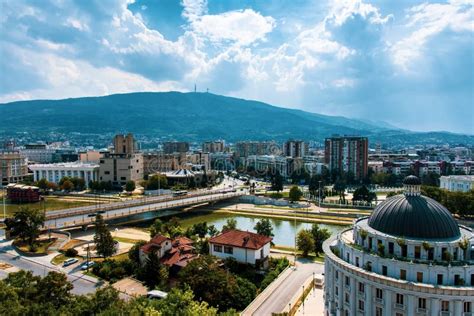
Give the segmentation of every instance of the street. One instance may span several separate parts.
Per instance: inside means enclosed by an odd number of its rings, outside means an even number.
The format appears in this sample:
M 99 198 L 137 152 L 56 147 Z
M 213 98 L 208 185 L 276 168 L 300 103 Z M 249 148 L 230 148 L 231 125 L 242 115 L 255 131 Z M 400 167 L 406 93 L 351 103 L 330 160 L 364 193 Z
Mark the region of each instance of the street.
M 12 247 L 10 242 L 0 241 L 0 262 L 3 262 L 13 266 L 19 269 L 32 271 L 33 275 L 44 276 L 51 271 L 66 273 L 68 281 L 72 283 L 74 287 L 72 291 L 73 294 L 83 294 L 94 293 L 97 288 L 102 284 L 95 279 L 88 276 L 83 275 L 79 268 L 78 270 L 79 262 L 65 269 L 61 267 L 55 266 L 47 261 L 40 257 L 32 258 L 25 257 L 18 255 Z M 0 278 L 4 278 L 9 274 L 1 269 L 0 272 Z
M 288 305 L 293 296 L 299 291 L 302 292 L 302 286 L 304 283 L 313 273 L 318 274 L 322 274 L 324 271 L 324 265 L 303 259 L 298 259 L 297 263 L 297 267 L 273 292 L 256 310 L 252 315 L 265 316 L 269 316 L 273 313 L 279 313 L 289 306 Z

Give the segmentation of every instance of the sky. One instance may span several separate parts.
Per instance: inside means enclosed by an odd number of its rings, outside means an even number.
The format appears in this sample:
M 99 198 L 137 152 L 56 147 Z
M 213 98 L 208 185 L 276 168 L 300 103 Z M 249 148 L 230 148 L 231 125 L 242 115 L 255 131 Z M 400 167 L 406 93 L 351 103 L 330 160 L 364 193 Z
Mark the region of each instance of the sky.
M 383 121 L 399 127 L 419 131 L 438 130 L 474 134 L 474 10 L 472 1 L 457 0 L 429 2 L 412 0 L 385 1 L 335 0 L 181 0 L 30 0 L 0 0 L 0 102 L 37 99 L 54 99 L 142 91 L 193 91 L 196 83 L 197 90 L 266 102 L 274 105 L 330 115 L 337 115 L 373 121 Z

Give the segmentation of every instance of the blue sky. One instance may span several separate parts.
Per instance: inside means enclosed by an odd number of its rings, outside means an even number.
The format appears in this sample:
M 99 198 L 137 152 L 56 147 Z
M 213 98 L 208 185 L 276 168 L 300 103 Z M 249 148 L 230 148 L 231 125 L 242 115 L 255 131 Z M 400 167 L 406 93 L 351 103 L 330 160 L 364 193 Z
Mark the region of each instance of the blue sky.
M 192 91 L 196 82 L 198 90 L 262 101 L 275 105 L 326 114 L 385 121 L 400 127 L 415 130 L 442 130 L 474 134 L 474 9 L 471 1 L 457 0 L 433 2 L 409 1 L 351 1 L 295 0 L 291 1 L 193 0 L 81 0 L 73 1 L 51 0 L 2 0 L 0 4 L 0 102 L 20 100 L 88 96 L 137 91 Z

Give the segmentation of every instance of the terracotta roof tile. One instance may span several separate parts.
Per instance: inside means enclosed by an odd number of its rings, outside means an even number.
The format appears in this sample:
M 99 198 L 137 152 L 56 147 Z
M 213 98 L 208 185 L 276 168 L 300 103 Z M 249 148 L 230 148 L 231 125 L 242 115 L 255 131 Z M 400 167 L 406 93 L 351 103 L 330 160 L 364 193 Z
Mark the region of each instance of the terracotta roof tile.
M 217 236 L 210 238 L 209 242 L 211 243 L 236 247 L 256 250 L 261 248 L 268 243 L 272 241 L 272 238 L 254 233 L 245 231 L 235 230 L 227 230 Z

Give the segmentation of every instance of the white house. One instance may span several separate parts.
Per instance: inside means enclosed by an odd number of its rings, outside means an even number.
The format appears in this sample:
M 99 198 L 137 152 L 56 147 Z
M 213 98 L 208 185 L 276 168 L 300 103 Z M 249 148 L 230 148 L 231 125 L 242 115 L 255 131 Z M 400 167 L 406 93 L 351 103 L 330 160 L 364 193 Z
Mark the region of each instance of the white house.
M 209 242 L 210 246 L 210 254 L 219 258 L 224 259 L 231 257 L 242 263 L 246 263 L 254 265 L 261 265 L 265 267 L 267 265 L 270 252 L 270 244 L 273 238 L 246 231 L 234 230 L 227 230 L 217 236 L 210 238 Z
M 452 192 L 468 192 L 474 188 L 474 175 L 451 175 L 449 176 L 444 176 L 440 177 L 440 188 L 445 189 Z

